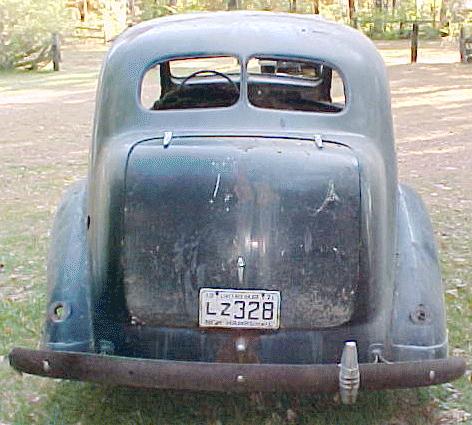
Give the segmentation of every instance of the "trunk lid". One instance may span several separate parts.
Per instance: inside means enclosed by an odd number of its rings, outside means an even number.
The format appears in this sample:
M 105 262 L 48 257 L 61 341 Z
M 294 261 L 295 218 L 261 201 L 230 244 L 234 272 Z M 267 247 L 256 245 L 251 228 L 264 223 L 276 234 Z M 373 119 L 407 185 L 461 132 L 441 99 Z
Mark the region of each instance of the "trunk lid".
M 320 328 L 338 326 L 349 321 L 353 317 L 359 277 L 360 216 L 360 196 L 358 163 L 351 150 L 335 143 L 325 143 L 321 150 L 311 141 L 268 138 L 246 138 L 215 137 L 174 139 L 170 147 L 164 150 L 161 142 L 145 142 L 137 145 L 130 155 L 127 170 L 122 259 L 126 301 L 131 315 L 139 322 L 157 326 L 198 327 L 199 288 L 223 288 L 276 290 L 281 292 L 280 328 Z M 245 260 L 244 277 L 238 276 L 238 261 Z

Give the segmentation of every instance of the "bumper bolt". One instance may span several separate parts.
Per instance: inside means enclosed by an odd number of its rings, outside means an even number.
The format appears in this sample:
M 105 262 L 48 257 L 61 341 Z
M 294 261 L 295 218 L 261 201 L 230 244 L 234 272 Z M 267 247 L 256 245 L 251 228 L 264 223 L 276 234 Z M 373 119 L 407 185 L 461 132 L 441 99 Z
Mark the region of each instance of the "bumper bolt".
M 43 360 L 42 364 L 44 372 L 49 372 L 51 369 L 50 362 L 47 360 Z

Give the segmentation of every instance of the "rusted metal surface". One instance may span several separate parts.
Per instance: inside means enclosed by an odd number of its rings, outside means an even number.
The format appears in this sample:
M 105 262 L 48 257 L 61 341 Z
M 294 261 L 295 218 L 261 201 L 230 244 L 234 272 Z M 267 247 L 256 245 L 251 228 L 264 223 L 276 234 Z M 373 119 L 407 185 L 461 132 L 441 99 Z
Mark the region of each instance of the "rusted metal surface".
M 17 371 L 49 377 L 90 381 L 115 385 L 123 385 L 135 387 L 219 391 L 268 391 L 336 392 L 338 388 L 339 368 L 337 364 L 319 365 L 249 364 L 186 362 L 175 362 L 159 360 L 149 360 L 90 354 L 58 352 L 15 348 L 10 354 L 10 363 Z M 361 389 L 372 390 L 433 385 L 456 379 L 464 374 L 466 365 L 464 359 L 456 357 L 444 359 L 415 362 L 403 362 L 388 364 L 376 363 L 360 365 Z

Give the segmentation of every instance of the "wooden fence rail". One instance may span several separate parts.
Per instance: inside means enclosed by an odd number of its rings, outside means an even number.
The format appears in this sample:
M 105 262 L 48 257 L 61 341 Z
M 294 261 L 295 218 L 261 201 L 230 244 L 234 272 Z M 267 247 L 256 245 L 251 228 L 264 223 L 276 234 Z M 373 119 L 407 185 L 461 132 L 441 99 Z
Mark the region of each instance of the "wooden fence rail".
M 61 48 L 60 35 L 56 33 L 51 35 L 50 42 L 34 47 L 20 56 L 17 60 L 15 67 L 31 70 L 35 70 L 45 66 L 52 61 L 54 71 L 60 71 L 61 53 Z

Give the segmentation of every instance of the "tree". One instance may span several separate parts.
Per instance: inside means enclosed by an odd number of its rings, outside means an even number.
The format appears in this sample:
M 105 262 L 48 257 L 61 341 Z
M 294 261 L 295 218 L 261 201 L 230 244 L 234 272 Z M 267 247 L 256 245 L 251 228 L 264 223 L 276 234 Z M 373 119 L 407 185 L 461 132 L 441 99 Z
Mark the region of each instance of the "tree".
M 52 42 L 52 33 L 63 33 L 71 27 L 71 20 L 67 12 L 65 0 L 0 0 L 0 50 L 0 69 L 10 69 L 20 66 L 33 69 L 44 65 L 50 61 L 49 54 Z
M 228 4 L 227 6 L 228 10 L 236 10 L 240 9 L 240 1 L 238 0 L 228 0 Z

